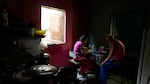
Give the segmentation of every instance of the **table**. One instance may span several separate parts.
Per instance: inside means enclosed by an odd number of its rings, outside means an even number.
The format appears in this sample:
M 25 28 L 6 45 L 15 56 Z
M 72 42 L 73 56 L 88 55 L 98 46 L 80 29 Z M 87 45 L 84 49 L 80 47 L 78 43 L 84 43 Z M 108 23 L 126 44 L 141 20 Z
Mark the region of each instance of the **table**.
M 100 64 L 102 61 L 106 56 L 108 52 L 106 51 L 101 51 L 101 53 L 100 53 L 97 51 L 90 53 L 94 56 L 94 60 L 97 65 L 101 65 Z

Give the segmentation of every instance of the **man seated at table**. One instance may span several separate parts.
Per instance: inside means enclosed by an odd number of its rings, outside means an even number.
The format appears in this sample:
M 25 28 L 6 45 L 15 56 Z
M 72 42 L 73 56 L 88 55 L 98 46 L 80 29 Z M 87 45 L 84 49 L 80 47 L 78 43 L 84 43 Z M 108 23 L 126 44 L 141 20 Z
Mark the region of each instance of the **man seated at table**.
M 106 84 L 107 76 L 107 70 L 111 69 L 111 68 L 119 66 L 122 61 L 124 60 L 125 54 L 125 47 L 123 43 L 119 40 L 114 38 L 110 35 L 107 35 L 106 38 L 107 43 L 108 42 L 110 46 L 109 47 L 109 52 L 107 57 L 101 62 L 100 67 L 100 84 Z

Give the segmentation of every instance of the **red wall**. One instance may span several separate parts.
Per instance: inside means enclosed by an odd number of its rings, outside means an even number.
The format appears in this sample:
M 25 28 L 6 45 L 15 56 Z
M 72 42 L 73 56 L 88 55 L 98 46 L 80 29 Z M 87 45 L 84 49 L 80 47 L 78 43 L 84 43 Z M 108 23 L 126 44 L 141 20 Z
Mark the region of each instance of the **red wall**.
M 84 7 L 83 2 L 81 2 L 78 0 L 43 0 L 5 0 L 5 3 L 8 10 L 9 14 L 16 15 L 14 16 L 22 18 L 26 21 L 30 21 L 34 22 L 37 26 L 38 27 L 40 28 L 40 7 L 41 5 L 45 5 L 59 8 L 64 9 L 66 10 L 67 20 L 66 42 L 65 44 L 57 45 L 50 45 L 45 51 L 50 53 L 51 57 L 50 60 L 50 64 L 63 67 L 69 67 L 70 65 L 70 63 L 68 61 L 69 57 L 68 53 L 69 49 L 71 49 L 74 43 L 78 38 L 81 34 L 85 33 L 87 31 L 83 31 L 85 30 L 85 20 L 84 22 L 85 16 L 85 9 L 84 11 L 85 5 Z

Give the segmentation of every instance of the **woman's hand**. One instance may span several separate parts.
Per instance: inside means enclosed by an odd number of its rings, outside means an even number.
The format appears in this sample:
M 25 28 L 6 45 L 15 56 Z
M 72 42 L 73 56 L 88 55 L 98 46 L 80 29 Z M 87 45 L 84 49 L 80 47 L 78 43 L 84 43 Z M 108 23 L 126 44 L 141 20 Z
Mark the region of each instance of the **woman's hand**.
M 83 53 L 85 54 L 89 54 L 89 51 L 88 53 L 89 49 L 88 47 L 83 47 Z

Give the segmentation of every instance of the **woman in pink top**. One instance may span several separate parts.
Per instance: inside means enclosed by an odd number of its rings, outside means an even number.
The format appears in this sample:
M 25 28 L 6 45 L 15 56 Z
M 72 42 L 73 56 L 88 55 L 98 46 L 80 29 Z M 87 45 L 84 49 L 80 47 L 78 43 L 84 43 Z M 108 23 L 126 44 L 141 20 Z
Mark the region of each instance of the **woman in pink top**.
M 77 40 L 73 48 L 73 51 L 76 55 L 77 56 L 74 60 L 80 63 L 80 71 L 83 75 L 84 74 L 90 70 L 94 65 L 92 61 L 87 58 L 88 54 L 88 48 L 86 47 L 85 46 L 88 40 L 88 36 L 84 35 L 82 35 L 79 40 L 78 42 Z

